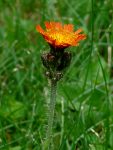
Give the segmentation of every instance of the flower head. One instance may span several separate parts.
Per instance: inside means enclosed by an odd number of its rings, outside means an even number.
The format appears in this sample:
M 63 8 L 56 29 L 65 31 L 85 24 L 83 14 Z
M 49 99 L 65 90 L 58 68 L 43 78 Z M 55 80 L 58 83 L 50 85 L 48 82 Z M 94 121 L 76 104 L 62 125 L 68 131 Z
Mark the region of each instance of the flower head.
M 82 30 L 83 29 L 79 29 L 76 31 L 74 31 L 74 28 L 72 24 L 70 24 L 62 25 L 61 23 L 57 22 L 45 22 L 45 26 L 46 28 L 44 31 L 40 25 L 38 25 L 36 26 L 36 30 L 42 35 L 47 42 L 48 43 L 54 48 L 58 49 L 58 48 L 62 49 L 66 48 L 70 46 L 78 46 L 80 41 L 85 39 L 86 37 L 86 35 L 85 34 L 81 34 Z

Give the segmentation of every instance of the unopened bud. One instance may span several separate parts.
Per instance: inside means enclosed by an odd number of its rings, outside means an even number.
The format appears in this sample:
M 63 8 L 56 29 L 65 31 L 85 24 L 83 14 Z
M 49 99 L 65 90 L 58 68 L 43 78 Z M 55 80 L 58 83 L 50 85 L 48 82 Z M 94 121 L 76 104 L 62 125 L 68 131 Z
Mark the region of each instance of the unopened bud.
M 58 67 L 59 72 L 60 71 L 64 69 L 70 65 L 71 60 L 72 56 L 70 52 L 64 52 L 63 56 L 61 58 L 60 63 Z
M 55 60 L 55 56 L 54 56 L 50 53 L 44 53 L 46 54 L 42 54 L 41 58 L 44 66 L 49 69 L 53 67 Z

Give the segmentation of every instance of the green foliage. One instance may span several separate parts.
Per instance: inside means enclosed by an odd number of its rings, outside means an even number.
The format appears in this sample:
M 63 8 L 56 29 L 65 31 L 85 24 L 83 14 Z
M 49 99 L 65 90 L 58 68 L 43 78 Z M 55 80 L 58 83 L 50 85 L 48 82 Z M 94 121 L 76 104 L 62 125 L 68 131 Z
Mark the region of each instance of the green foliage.
M 12 97 L 8 96 L 9 97 L 5 99 L 4 97 L 4 101 L 3 106 L 1 103 L 0 116 L 7 120 L 7 118 L 12 119 L 10 120 L 15 120 L 21 118 L 25 116 L 25 105 L 21 102 L 14 100 Z
M 55 111 L 55 119 L 53 133 L 53 140 L 55 146 L 55 150 L 113 150 L 113 108 L 113 58 L 112 54 L 113 38 L 113 4 L 112 0 L 99 1 L 97 0 L 70 0 L 72 1 L 64 0 L 25 0 L 21 1 L 17 0 L 0 0 L 0 150 L 42 150 L 42 146 L 44 142 L 47 120 L 46 114 L 47 112 L 46 106 L 49 100 L 49 95 L 50 87 L 46 78 L 44 75 L 44 68 L 41 62 L 40 56 L 43 51 L 48 51 L 49 47 L 40 35 L 36 31 L 36 25 L 39 24 L 44 25 L 44 21 L 49 20 L 59 21 L 63 23 L 70 23 L 74 24 L 75 30 L 82 27 L 87 35 L 87 39 L 81 42 L 79 46 L 67 49 L 67 51 L 72 51 L 73 57 L 70 67 L 65 72 L 63 79 L 59 81 L 57 95 L 57 101 Z

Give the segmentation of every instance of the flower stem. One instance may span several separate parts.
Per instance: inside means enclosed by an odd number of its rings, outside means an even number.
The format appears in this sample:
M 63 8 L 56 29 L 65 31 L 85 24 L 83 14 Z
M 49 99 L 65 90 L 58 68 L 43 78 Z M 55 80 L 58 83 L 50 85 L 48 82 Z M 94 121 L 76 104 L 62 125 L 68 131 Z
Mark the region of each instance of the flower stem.
M 48 141 L 48 149 L 51 150 L 52 148 L 52 132 L 54 117 L 54 113 L 56 98 L 56 93 L 57 81 L 55 80 L 51 80 L 51 90 L 50 101 L 49 106 L 48 110 L 49 108 L 48 117 L 48 126 L 46 134 L 46 138 Z

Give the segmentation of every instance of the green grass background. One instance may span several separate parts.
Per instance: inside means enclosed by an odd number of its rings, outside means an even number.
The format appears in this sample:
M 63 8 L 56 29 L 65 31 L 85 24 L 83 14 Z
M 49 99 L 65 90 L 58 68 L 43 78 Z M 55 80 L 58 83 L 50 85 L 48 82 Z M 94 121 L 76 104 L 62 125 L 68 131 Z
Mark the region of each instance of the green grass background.
M 50 86 L 48 81 L 44 74 L 45 70 L 42 65 L 40 57 L 42 52 L 49 50 L 49 47 L 40 35 L 36 31 L 36 25 L 40 24 L 44 27 L 44 21 L 58 21 L 64 23 L 70 23 L 74 24 L 75 30 L 82 28 L 87 35 L 87 39 L 81 42 L 81 44 L 77 47 L 68 48 L 67 50 L 72 51 L 73 57 L 70 67 L 66 70 L 63 79 L 58 83 L 57 99 L 55 111 L 55 119 L 53 132 L 54 138 L 55 150 L 113 150 L 113 59 L 112 55 L 113 43 L 113 0 L 0 0 L 0 150 L 42 150 L 45 135 L 47 120 L 47 109 L 46 109 L 49 98 Z

